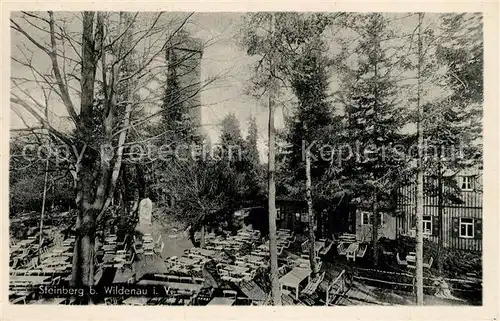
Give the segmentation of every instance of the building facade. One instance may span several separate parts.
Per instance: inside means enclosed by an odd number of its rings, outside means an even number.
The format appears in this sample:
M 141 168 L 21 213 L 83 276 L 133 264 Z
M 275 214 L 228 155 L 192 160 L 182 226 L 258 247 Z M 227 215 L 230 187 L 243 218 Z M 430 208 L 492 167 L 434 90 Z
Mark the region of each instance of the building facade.
M 424 193 L 424 211 L 423 222 L 424 236 L 434 242 L 438 242 L 441 236 L 444 248 L 451 248 L 463 250 L 482 251 L 482 207 L 483 193 L 482 174 L 478 171 L 471 169 L 460 173 L 453 178 L 456 179 L 458 188 L 458 196 L 455 200 L 445 199 L 441 205 L 442 211 L 441 219 L 439 213 L 440 206 L 438 196 L 428 193 Z M 416 211 L 416 185 L 404 186 L 399 190 L 397 206 L 396 221 L 396 235 L 414 235 L 416 223 L 415 215 Z M 443 186 L 443 195 L 448 192 L 447 188 Z
M 423 219 L 424 237 L 437 243 L 442 238 L 443 247 L 462 250 L 477 251 L 482 251 L 482 175 L 480 171 L 468 170 L 448 178 L 456 180 L 458 190 L 454 190 L 454 198 L 446 197 L 443 202 L 441 219 L 439 213 L 439 203 L 438 196 L 428 192 L 424 192 L 424 215 Z M 373 237 L 372 228 L 372 213 L 368 207 L 353 203 L 347 197 L 344 202 L 332 202 L 336 206 L 328 206 L 328 204 L 315 204 L 316 224 L 316 234 L 320 237 L 328 237 L 345 233 L 356 234 L 357 240 L 363 242 L 371 242 Z M 396 200 L 393 205 L 380 209 L 380 225 L 378 229 L 378 238 L 396 239 L 400 236 L 415 236 L 416 230 L 416 185 L 402 186 L 395 195 Z M 298 233 L 304 233 L 308 226 L 307 203 L 303 200 L 276 199 L 277 215 L 277 227 L 289 229 Z M 262 208 L 263 219 L 267 222 L 267 210 L 265 204 Z M 426 178 L 425 186 L 429 184 L 430 178 Z M 444 195 L 450 191 L 443 187 Z

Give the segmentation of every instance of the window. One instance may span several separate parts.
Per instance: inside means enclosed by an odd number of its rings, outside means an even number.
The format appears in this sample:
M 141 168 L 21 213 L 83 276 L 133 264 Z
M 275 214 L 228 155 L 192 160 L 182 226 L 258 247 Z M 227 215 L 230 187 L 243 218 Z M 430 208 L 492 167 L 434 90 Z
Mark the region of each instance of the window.
M 459 227 L 460 234 L 459 232 L 460 237 L 465 238 L 473 238 L 474 236 L 474 219 L 470 218 L 460 218 L 460 229 Z
M 280 207 L 277 207 L 276 210 L 276 214 L 277 220 L 279 220 L 283 219 L 283 217 L 282 212 Z
M 308 212 L 296 212 L 295 215 L 296 219 L 301 221 L 302 222 L 308 222 Z
M 473 176 L 461 176 L 460 179 L 459 184 L 460 182 L 460 188 L 464 191 L 471 191 L 473 188 Z
M 361 212 L 361 225 L 372 225 L 372 213 L 368 212 Z M 379 221 L 380 225 L 384 224 L 383 217 L 383 213 L 379 213 L 380 217 Z
M 423 233 L 427 235 L 432 235 L 432 217 L 430 216 L 423 216 Z
M 362 212 L 361 215 L 361 225 L 369 225 L 370 223 L 369 221 L 370 213 L 366 212 Z

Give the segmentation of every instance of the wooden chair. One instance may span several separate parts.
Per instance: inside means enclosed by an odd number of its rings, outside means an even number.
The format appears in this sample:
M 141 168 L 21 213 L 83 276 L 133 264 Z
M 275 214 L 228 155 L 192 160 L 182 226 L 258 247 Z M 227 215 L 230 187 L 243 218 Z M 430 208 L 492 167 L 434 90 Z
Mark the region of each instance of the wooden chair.
M 51 280 L 51 285 L 57 285 L 59 284 L 61 280 L 61 276 L 57 276 Z
M 158 245 L 160 246 L 155 246 L 153 250 L 156 254 L 160 255 L 163 251 L 164 247 L 164 243 L 162 242 Z
M 399 254 L 400 253 L 396 253 L 396 258 L 398 265 L 407 266 L 407 261 L 405 260 L 401 260 Z
M 425 268 L 430 269 L 433 263 L 433 257 L 430 257 L 429 261 L 426 264 L 424 261 L 423 266 Z

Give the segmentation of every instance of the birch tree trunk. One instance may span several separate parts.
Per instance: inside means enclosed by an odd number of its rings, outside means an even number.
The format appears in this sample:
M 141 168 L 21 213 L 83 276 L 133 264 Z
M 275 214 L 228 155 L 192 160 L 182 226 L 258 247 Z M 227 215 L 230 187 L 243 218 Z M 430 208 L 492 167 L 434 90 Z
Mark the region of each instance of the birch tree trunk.
M 439 149 L 438 172 L 438 183 L 437 181 L 438 189 L 438 220 L 439 224 L 438 229 L 439 229 L 438 236 L 438 248 L 436 260 L 437 260 L 437 265 L 438 273 L 441 274 L 442 272 L 442 268 L 443 262 L 442 257 L 444 236 L 442 227 L 444 226 L 443 223 L 443 184 L 442 179 L 441 148 Z
M 268 203 L 269 235 L 270 259 L 270 269 L 271 291 L 273 305 L 281 305 L 281 291 L 279 281 L 278 266 L 277 243 L 276 211 L 275 200 L 276 195 L 275 176 L 275 129 L 274 124 L 276 85 L 276 81 L 274 78 L 274 64 L 273 57 L 270 57 L 270 65 L 271 83 L 269 87 L 269 97 L 268 140 Z M 274 37 L 275 27 L 275 16 L 274 12 L 271 16 L 271 38 Z
M 309 230 L 308 234 L 309 242 L 309 254 L 310 264 L 312 272 L 312 277 L 315 278 L 317 271 L 316 257 L 315 248 L 314 217 L 311 186 L 312 185 L 311 178 L 311 159 L 310 152 L 307 148 L 305 153 L 306 169 L 306 195 L 308 211 L 308 226 Z
M 281 294 L 279 282 L 277 254 L 277 241 L 276 212 L 275 199 L 276 195 L 275 180 L 275 134 L 274 121 L 275 105 L 273 88 L 271 90 L 269 96 L 269 140 L 268 179 L 268 194 L 269 228 L 270 265 L 270 270 L 271 288 L 273 305 L 281 305 Z
M 417 128 L 418 142 L 418 161 L 416 207 L 416 245 L 416 285 L 417 305 L 423 305 L 423 213 L 424 209 L 423 198 L 424 180 L 423 157 L 423 128 L 422 124 L 423 116 L 423 110 L 420 105 L 420 85 L 421 53 L 422 42 L 421 37 L 421 29 L 423 14 L 419 12 L 418 17 L 419 22 L 418 25 L 418 47 L 417 82 L 417 98 L 418 120 Z
M 205 246 L 205 225 L 203 224 L 201 225 L 200 234 L 200 248 L 202 248 L 202 250 Z
M 375 266 L 378 266 L 378 253 L 379 255 L 378 246 L 378 234 L 380 222 L 379 216 L 378 203 L 378 193 L 377 188 L 374 188 L 373 197 L 372 223 L 372 238 L 373 258 L 373 262 Z

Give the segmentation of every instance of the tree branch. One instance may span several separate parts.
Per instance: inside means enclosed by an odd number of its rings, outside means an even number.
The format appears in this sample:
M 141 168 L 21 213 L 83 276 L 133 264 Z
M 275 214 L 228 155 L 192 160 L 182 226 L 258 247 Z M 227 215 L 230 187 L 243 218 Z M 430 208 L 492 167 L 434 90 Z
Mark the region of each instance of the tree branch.
M 71 98 L 69 94 L 68 89 L 63 80 L 57 59 L 57 45 L 55 35 L 55 30 L 54 25 L 55 25 L 53 13 L 52 11 L 49 11 L 49 23 L 50 31 L 51 47 L 51 51 L 48 53 L 50 57 L 52 62 L 52 66 L 57 83 L 60 90 L 63 102 L 68 112 L 68 113 L 75 123 L 78 123 L 78 116 L 74 108 Z

